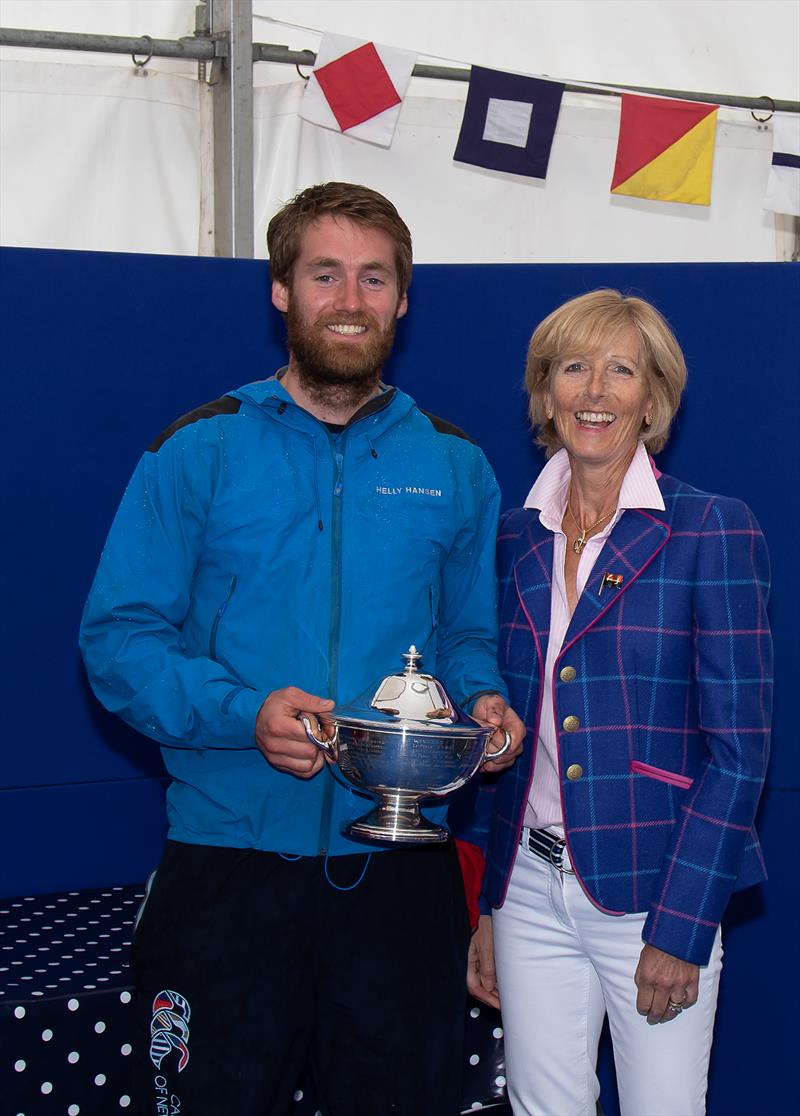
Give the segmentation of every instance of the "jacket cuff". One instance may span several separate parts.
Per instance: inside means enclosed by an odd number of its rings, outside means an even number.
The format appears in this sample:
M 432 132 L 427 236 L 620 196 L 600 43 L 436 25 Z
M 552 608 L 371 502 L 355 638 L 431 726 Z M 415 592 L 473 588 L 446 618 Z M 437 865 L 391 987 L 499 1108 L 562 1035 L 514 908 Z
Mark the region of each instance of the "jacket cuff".
M 227 722 L 224 736 L 229 739 L 234 738 L 239 740 L 239 747 L 246 748 L 257 747 L 255 739 L 255 727 L 258 714 L 263 703 L 268 695 L 267 691 L 257 691 L 246 687 L 242 687 L 233 691 L 224 704 L 225 708 L 221 710 Z
M 679 912 L 667 912 L 654 907 L 648 914 L 642 933 L 643 941 L 673 956 L 695 965 L 704 966 L 708 964 L 719 925 L 699 920 L 696 916 L 684 915 Z
M 503 691 L 493 688 L 489 688 L 476 691 L 467 697 L 463 703 L 465 710 L 471 714 L 475 704 L 482 696 L 499 695 L 508 705 L 508 699 L 506 695 Z

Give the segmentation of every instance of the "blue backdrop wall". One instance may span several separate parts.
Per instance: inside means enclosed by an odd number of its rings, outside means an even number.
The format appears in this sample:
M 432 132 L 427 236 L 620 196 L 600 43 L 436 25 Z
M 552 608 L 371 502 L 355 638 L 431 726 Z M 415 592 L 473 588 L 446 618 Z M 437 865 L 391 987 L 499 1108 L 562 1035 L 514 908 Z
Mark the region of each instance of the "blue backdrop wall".
M 0 844 L 4 851 L 0 891 L 3 896 L 140 881 L 157 861 L 164 833 L 159 749 L 101 711 L 88 692 L 75 646 L 79 617 L 107 528 L 125 483 L 145 445 L 178 415 L 240 384 L 269 375 L 284 362 L 282 320 L 269 304 L 268 266 L 262 262 L 7 249 L 0 253 L 0 304 L 3 313 L 4 591 L 3 748 L 0 769 Z M 778 963 L 793 956 L 793 901 L 800 756 L 792 738 L 791 693 L 800 665 L 793 556 L 800 541 L 796 503 L 798 463 L 800 268 L 790 265 L 429 265 L 416 267 L 408 315 L 399 325 L 396 351 L 386 377 L 479 440 L 496 470 L 507 507 L 522 502 L 542 461 L 528 434 L 521 382 L 527 341 L 534 325 L 564 299 L 601 285 L 647 296 L 668 316 L 685 350 L 691 381 L 674 434 L 658 465 L 699 487 L 741 497 L 753 507 L 770 544 L 773 566 L 772 610 L 777 664 L 774 753 L 759 820 L 772 883 L 735 898 L 727 922 L 727 959 L 711 1082 L 710 1112 L 727 1115 L 781 1110 L 787 1103 L 767 1065 L 791 1066 L 789 1005 L 798 999 L 795 966 Z M 748 1027 L 746 1071 L 735 1061 L 744 1026 Z

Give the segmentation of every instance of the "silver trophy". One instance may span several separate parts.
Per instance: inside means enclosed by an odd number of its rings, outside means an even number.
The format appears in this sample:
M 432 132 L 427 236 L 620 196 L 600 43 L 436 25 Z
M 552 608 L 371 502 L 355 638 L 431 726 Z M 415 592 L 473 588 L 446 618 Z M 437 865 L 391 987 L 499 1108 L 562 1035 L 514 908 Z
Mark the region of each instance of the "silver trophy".
M 443 797 L 465 784 L 487 760 L 504 755 L 512 743 L 508 731 L 502 748 L 489 754 L 486 747 L 495 727 L 481 725 L 452 702 L 438 678 L 420 672 L 421 655 L 413 645 L 404 655 L 405 669 L 386 677 L 353 704 L 335 709 L 325 716 L 325 729 L 333 732 L 325 739 L 316 734 L 308 714 L 300 713 L 308 739 L 336 762 L 343 777 L 357 789 L 371 792 L 378 797 L 377 807 L 345 827 L 345 832 L 355 837 L 410 844 L 447 842 L 449 831 L 421 816 L 418 803 L 423 799 Z

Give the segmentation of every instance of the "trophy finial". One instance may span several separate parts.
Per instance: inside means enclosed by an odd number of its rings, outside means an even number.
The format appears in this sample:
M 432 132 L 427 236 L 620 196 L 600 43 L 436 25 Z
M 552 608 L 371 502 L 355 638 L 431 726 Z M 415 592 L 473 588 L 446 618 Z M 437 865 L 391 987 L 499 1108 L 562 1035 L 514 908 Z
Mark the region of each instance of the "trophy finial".
M 409 648 L 408 652 L 403 653 L 402 657 L 405 663 L 405 674 L 417 673 L 422 661 L 422 654 L 418 651 L 413 643 Z

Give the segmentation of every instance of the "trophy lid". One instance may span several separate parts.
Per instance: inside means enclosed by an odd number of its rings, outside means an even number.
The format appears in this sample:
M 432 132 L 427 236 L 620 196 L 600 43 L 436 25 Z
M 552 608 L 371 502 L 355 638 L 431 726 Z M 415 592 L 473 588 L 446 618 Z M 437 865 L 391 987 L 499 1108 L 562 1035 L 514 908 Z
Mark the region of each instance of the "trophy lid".
M 476 735 L 482 731 L 481 726 L 471 717 L 466 714 L 452 701 L 442 682 L 433 675 L 421 672 L 422 656 L 413 644 L 402 656 L 405 666 L 403 670 L 386 676 L 372 686 L 360 697 L 353 702 L 335 709 L 332 715 L 337 722 L 380 728 L 411 729 L 418 731 L 445 733 L 457 730 L 459 734 L 474 731 Z

